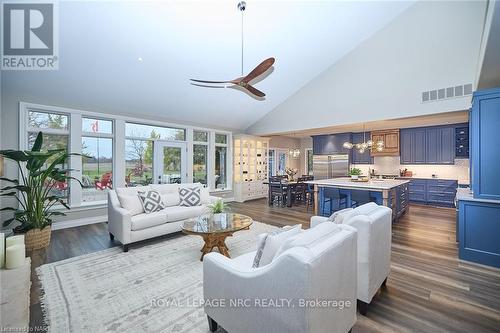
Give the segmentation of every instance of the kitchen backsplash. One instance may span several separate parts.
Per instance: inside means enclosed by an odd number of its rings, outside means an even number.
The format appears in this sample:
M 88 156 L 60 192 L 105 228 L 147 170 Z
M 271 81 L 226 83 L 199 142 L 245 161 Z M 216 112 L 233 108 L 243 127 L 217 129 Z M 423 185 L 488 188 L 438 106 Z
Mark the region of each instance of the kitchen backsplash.
M 362 170 L 364 175 L 368 175 L 368 169 L 375 169 L 375 173 L 378 174 L 394 175 L 398 174 L 400 169 L 406 169 L 413 172 L 413 177 L 431 177 L 434 173 L 438 178 L 451 179 L 456 179 L 462 182 L 468 183 L 469 179 L 469 159 L 456 159 L 454 165 L 401 165 L 399 156 L 386 156 L 382 157 L 374 157 L 374 164 L 370 165 L 353 165 L 350 167 L 356 167 Z

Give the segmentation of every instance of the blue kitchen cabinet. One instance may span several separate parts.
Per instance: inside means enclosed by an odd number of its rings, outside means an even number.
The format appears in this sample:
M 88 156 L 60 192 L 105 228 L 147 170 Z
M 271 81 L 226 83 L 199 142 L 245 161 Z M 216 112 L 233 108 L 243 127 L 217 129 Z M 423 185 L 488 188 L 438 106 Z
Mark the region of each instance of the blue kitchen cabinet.
M 343 134 L 313 136 L 313 154 L 318 155 L 341 154 L 350 154 L 350 150 L 343 147 L 344 142 L 352 142 L 351 133 L 341 133 Z
M 429 179 L 411 179 L 409 185 L 409 202 L 421 204 L 426 204 L 436 206 L 442 206 L 453 207 L 456 194 L 456 190 L 458 186 L 458 180 Z
M 439 132 L 438 128 L 427 128 L 425 133 L 426 135 L 426 143 L 425 147 L 426 151 L 426 164 L 438 164 L 439 162 L 439 149 L 438 149 L 440 145 L 439 138 Z
M 475 201 L 459 200 L 458 205 L 458 228 L 459 250 L 459 258 L 465 260 L 471 261 L 500 268 L 500 243 L 499 239 L 500 231 L 500 203 L 491 203 Z
M 464 126 L 458 127 L 455 130 L 455 157 L 458 158 L 469 158 L 469 128 L 466 123 Z
M 413 163 L 412 155 L 413 135 L 413 129 L 401 129 L 400 132 L 400 163 L 403 164 L 409 164 Z
M 500 200 L 500 180 L 497 169 L 500 164 L 500 150 L 496 140 L 500 131 L 500 88 L 493 89 L 475 92 L 473 96 L 473 103 L 471 111 L 471 130 L 470 137 L 471 145 L 472 175 L 472 186 L 474 198 Z
M 412 202 L 425 204 L 427 201 L 427 185 L 426 180 L 422 179 L 412 179 L 409 184 L 409 201 Z
M 427 184 L 427 203 L 432 205 L 445 206 L 454 206 L 454 201 L 456 196 L 456 192 L 458 185 L 458 181 L 454 180 L 428 179 L 430 180 L 426 180 Z
M 454 164 L 455 152 L 455 130 L 454 126 L 436 126 L 438 127 L 416 128 L 405 129 L 401 130 L 401 143 L 400 141 L 401 151 L 400 158 L 401 164 Z
M 366 149 L 364 153 L 360 153 L 357 149 L 353 148 L 352 151 L 352 163 L 355 164 L 373 164 L 373 158 L 370 153 L 370 149 Z M 363 143 L 365 139 L 368 140 L 370 139 L 370 132 L 365 133 L 365 135 L 362 133 L 353 133 L 352 136 L 352 143 L 354 144 L 359 143 Z
M 439 129 L 439 142 L 440 146 L 438 148 L 438 159 L 440 164 L 454 164 L 455 154 L 455 129 L 452 127 L 444 127 Z
M 314 136 L 312 137 L 313 141 L 313 154 L 316 155 L 321 155 L 326 154 L 323 152 L 326 145 L 326 142 L 327 136 L 322 135 L 320 136 Z
M 400 158 L 401 164 L 426 164 L 426 134 L 425 129 L 419 128 L 411 128 L 409 129 L 402 129 L 400 138 L 401 141 L 400 145 L 401 149 Z
M 426 133 L 425 129 L 422 129 L 418 128 L 413 130 L 412 153 L 412 163 L 417 164 L 425 164 L 426 162 Z

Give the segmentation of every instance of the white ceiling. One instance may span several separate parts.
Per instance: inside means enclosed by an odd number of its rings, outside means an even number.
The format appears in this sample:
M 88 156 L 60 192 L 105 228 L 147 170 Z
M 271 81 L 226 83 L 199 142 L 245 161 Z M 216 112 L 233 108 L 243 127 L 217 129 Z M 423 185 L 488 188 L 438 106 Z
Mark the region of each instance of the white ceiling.
M 199 88 L 189 84 L 189 78 L 216 80 L 232 79 L 240 75 L 240 15 L 236 7 L 237 1 L 99 2 L 60 2 L 60 62 L 58 71 L 8 71 L 3 73 L 3 90 L 30 97 L 32 101 L 42 98 L 64 106 L 79 107 L 95 111 L 141 115 L 184 122 L 212 125 L 236 129 L 244 129 L 259 119 L 340 58 L 412 5 L 413 1 L 248 1 L 245 16 L 245 73 L 270 55 L 276 58 L 274 73 L 255 86 L 268 95 L 266 101 L 258 101 L 237 90 Z

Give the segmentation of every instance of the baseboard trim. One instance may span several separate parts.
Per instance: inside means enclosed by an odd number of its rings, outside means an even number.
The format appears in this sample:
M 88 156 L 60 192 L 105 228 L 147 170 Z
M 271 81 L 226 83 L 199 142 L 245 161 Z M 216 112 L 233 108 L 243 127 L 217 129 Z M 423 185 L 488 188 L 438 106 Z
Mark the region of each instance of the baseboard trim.
M 57 230 L 75 227 L 92 224 L 106 222 L 108 219 L 107 215 L 100 215 L 102 216 L 89 217 L 77 219 L 68 220 L 66 221 L 54 222 L 52 225 L 52 230 Z

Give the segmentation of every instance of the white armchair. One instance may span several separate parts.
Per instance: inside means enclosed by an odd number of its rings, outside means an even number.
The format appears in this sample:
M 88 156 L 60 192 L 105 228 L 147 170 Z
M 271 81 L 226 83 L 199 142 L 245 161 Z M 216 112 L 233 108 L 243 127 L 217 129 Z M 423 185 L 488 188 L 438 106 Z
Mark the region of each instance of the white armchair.
M 257 268 L 251 268 L 256 251 L 231 259 L 216 253 L 206 254 L 203 263 L 203 270 L 205 309 L 212 333 L 220 325 L 228 332 L 247 333 L 261 332 L 286 333 L 299 333 L 348 332 L 356 322 L 356 230 L 348 226 L 326 225 L 318 230 L 308 229 L 288 239 L 294 243 L 287 243 L 290 247 L 273 259 L 270 264 Z M 338 308 L 332 303 L 324 307 L 312 306 L 312 302 L 304 306 L 308 300 L 338 301 Z M 224 300 L 224 306 L 213 306 L 213 300 Z M 267 307 L 265 302 L 276 301 L 272 306 Z
M 349 225 L 355 228 L 358 232 L 358 249 L 357 253 L 358 257 L 358 276 L 357 291 L 358 307 L 361 314 L 365 315 L 368 309 L 368 305 L 381 286 L 385 284 L 390 271 L 391 242 L 392 232 L 392 210 L 384 206 L 379 206 L 372 202 L 361 206 L 345 214 L 342 225 Z M 327 217 L 312 216 L 310 226 L 312 228 L 324 222 L 329 221 Z

